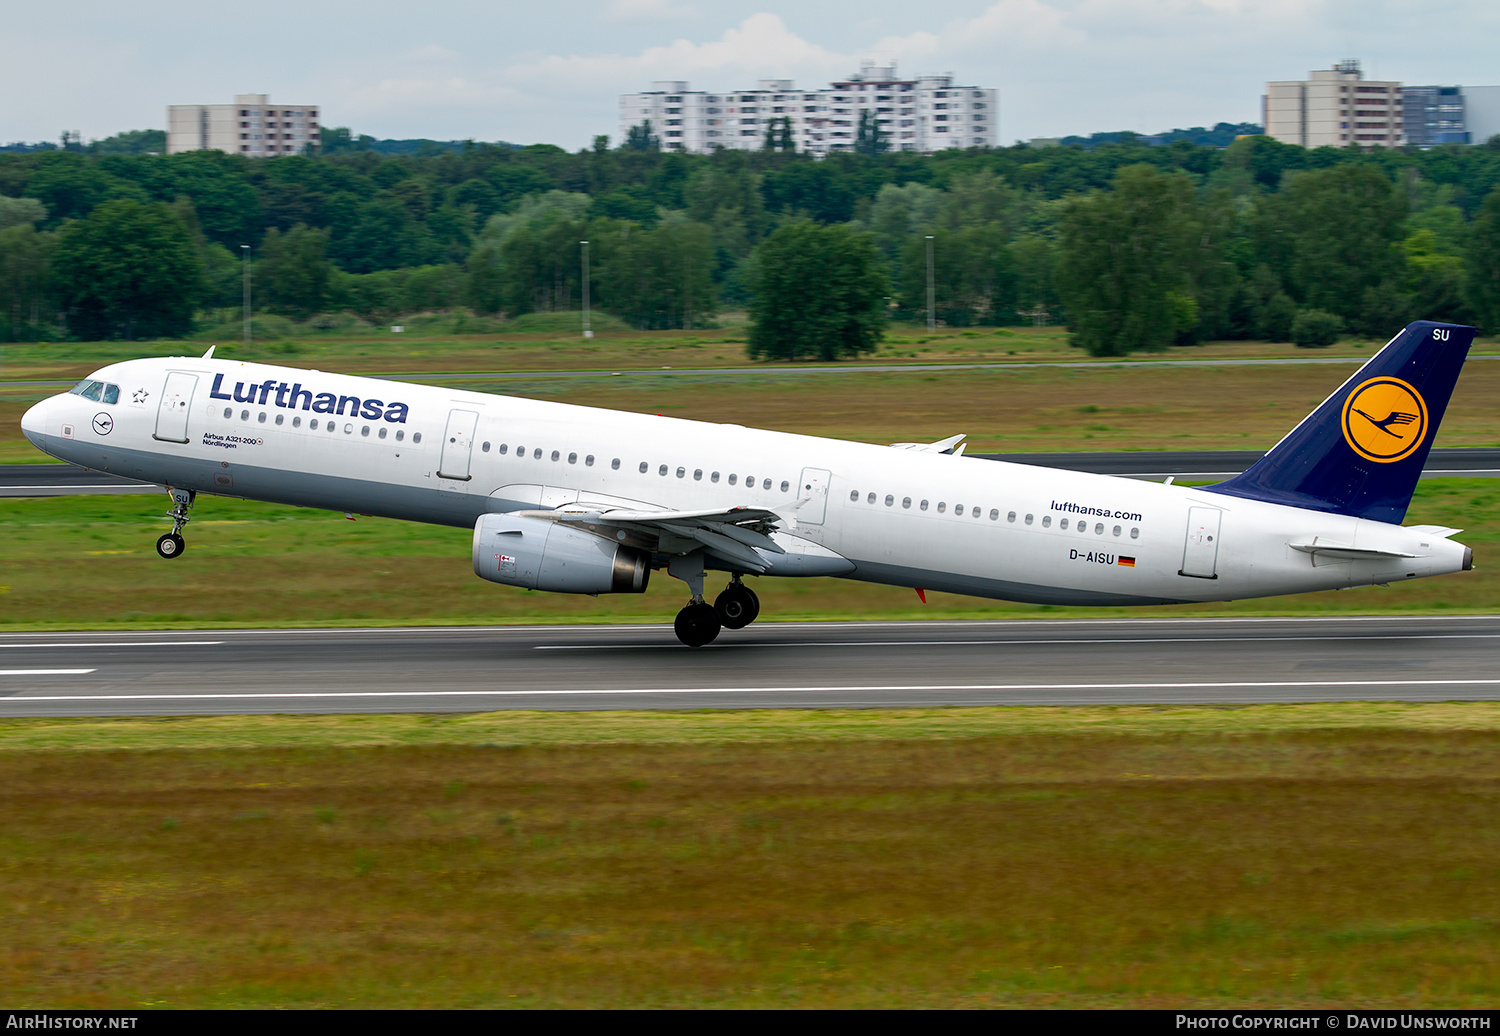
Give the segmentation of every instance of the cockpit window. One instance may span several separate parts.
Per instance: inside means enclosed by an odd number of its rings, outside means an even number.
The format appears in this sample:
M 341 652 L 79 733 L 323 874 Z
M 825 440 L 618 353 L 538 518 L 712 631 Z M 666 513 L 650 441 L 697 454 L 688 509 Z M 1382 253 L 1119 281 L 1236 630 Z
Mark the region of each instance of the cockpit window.
M 104 383 L 96 380 L 86 379 L 70 390 L 70 394 L 76 394 L 94 401 L 99 401 L 109 404 L 118 403 L 119 391 L 118 385 Z

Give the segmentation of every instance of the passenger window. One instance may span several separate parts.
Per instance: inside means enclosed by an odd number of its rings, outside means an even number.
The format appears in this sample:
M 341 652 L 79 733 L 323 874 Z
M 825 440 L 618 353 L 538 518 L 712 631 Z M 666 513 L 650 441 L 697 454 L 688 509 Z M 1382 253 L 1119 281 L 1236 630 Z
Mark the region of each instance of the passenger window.
M 551 460 L 555 462 L 559 461 L 560 457 L 560 451 L 554 449 L 551 453 Z
M 299 428 L 301 425 L 301 420 L 300 416 L 294 416 L 292 422 L 292 426 L 295 428 Z
M 283 425 L 284 421 L 284 415 L 278 414 L 275 419 L 275 424 L 279 426 Z
M 268 415 L 264 412 L 260 412 L 257 419 L 258 423 L 264 424 L 266 421 Z
M 404 430 L 398 429 L 395 434 L 395 438 L 397 442 L 403 441 L 404 437 Z
M 867 497 L 867 503 L 873 505 L 876 501 L 876 493 L 870 492 Z
M 1088 530 L 1088 526 L 1086 521 L 1079 521 L 1076 526 L 1076 529 L 1079 534 L 1086 534 Z
M 414 432 L 412 439 L 413 444 L 419 444 L 422 439 L 422 433 L 418 432 Z M 399 439 L 399 432 L 398 437 Z
M 542 459 L 543 452 L 542 448 L 534 448 L 533 453 L 533 459 L 538 460 Z M 420 441 L 420 433 L 417 433 L 414 437 L 414 442 Z
M 904 497 L 902 503 L 903 509 L 910 509 L 912 501 L 910 497 Z
M 929 504 L 928 500 L 924 499 L 920 502 L 919 508 L 922 512 L 928 510 Z
M 890 507 L 894 505 L 894 496 L 890 494 L 887 494 L 884 499 L 885 506 Z
M 702 469 L 695 469 L 693 476 L 695 481 L 702 481 L 703 473 Z
M 102 402 L 109 404 L 115 404 L 118 402 L 119 386 L 112 384 L 106 384 L 104 388 Z
M 1041 522 L 1042 528 L 1050 528 L 1052 521 L 1051 516 L 1043 516 Z M 1063 520 L 1062 524 L 1060 524 L 1060 528 L 1064 528 L 1066 524 L 1066 520 Z
M 508 451 L 508 444 L 503 443 L 498 446 L 497 450 L 498 454 L 502 455 L 506 455 Z
M 577 456 L 576 452 L 571 452 L 568 456 L 568 463 L 572 465 L 577 463 Z
M 991 521 L 997 521 L 999 517 L 999 513 L 998 509 L 991 509 L 989 516 Z
M 620 458 L 614 458 L 611 464 L 612 470 L 617 470 L 621 467 L 621 462 Z
M 721 474 L 717 471 L 713 471 L 710 476 L 710 481 L 713 483 L 718 483 Z
M 388 429 L 384 427 L 381 427 L 378 432 L 378 438 L 382 440 L 387 439 Z
M 642 461 L 639 466 L 639 472 L 645 474 L 648 470 L 648 462 Z
M 319 420 L 315 418 L 310 420 L 309 425 L 310 430 L 317 430 L 319 427 Z M 399 438 L 399 432 L 398 435 Z
M 1118 537 L 1121 535 L 1122 530 L 1121 526 L 1117 525 L 1113 527 L 1112 534 L 1113 536 Z
M 668 473 L 668 466 L 665 464 L 661 464 L 659 467 L 659 477 L 665 477 Z
M 1105 528 L 1103 523 L 1096 523 L 1094 531 L 1096 535 L 1103 535 Z
M 517 459 L 524 459 L 526 454 L 526 447 L 517 445 L 516 453 Z M 398 437 L 399 439 L 399 432 Z
M 481 450 L 484 454 L 490 452 L 491 446 L 490 442 L 487 441 L 482 443 Z
M 940 501 L 937 506 L 938 513 L 945 513 L 947 506 L 945 502 Z
M 223 416 L 226 420 L 232 418 L 232 414 L 233 412 L 231 408 L 225 408 L 223 412 Z
M 850 496 L 850 502 L 858 502 L 860 494 L 858 490 L 852 490 Z M 733 477 L 731 476 L 731 482 Z
M 1066 518 L 1062 518 L 1059 523 L 1059 529 L 1066 531 L 1069 527 L 1069 519 Z M 1044 523 L 1045 525 L 1045 518 Z
M 763 490 L 770 490 L 772 487 L 772 480 L 769 478 L 764 478 L 762 485 Z
M 353 427 L 352 423 L 345 423 L 344 428 L 344 434 L 348 435 L 353 433 Z
M 783 480 L 780 485 L 780 491 L 784 493 L 789 491 L 789 481 Z
M 1131 539 L 1139 539 L 1139 527 L 1133 527 L 1130 533 Z
M 1027 514 L 1024 519 L 1025 524 L 1029 526 L 1033 524 L 1034 518 L 1032 514 Z
M 1011 523 L 1015 522 L 1018 514 L 1014 511 L 1010 511 L 1007 515 L 1007 521 Z
M 336 423 L 330 420 L 326 424 L 326 429 L 331 433 L 337 432 Z M 346 424 L 346 432 L 352 428 Z
M 728 477 L 728 484 L 732 486 L 736 485 L 738 476 L 732 473 Z M 857 492 L 855 495 L 857 499 Z
M 965 512 L 964 505 L 960 504 L 956 504 L 954 510 L 955 515 L 962 516 Z
M 243 410 L 240 415 L 240 419 L 243 421 L 248 421 L 250 416 L 248 410 Z
M 361 437 L 368 437 L 370 433 L 370 426 L 361 426 Z
M 686 471 L 684 467 L 679 466 L 676 470 L 676 477 L 680 479 L 684 478 L 686 474 Z
M 595 459 L 594 455 L 587 455 L 585 459 L 585 466 L 591 467 L 594 465 Z

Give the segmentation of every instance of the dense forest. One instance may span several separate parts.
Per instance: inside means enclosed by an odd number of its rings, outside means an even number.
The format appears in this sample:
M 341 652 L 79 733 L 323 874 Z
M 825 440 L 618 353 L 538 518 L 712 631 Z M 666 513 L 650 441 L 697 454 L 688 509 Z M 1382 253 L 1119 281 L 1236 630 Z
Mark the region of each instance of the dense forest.
M 591 304 L 643 329 L 701 326 L 727 307 L 773 321 L 779 305 L 818 306 L 817 280 L 825 280 L 862 307 L 857 331 L 826 330 L 852 344 L 817 350 L 828 356 L 869 349 L 885 319 L 926 320 L 928 307 L 927 249 L 932 252 L 935 319 L 948 326 L 1066 322 L 1078 345 L 1103 355 L 1225 338 L 1288 340 L 1315 346 L 1345 333 L 1384 337 L 1416 317 L 1472 322 L 1500 334 L 1500 142 L 1426 150 L 1304 149 L 1254 135 L 1220 148 L 1179 140 L 1155 146 L 1127 137 L 1102 145 L 810 157 L 777 147 L 700 156 L 662 152 L 643 131 L 616 148 L 601 136 L 590 150 L 475 144 L 385 155 L 346 135 L 326 154 L 254 160 L 208 151 L 169 156 L 53 150 L 0 154 L 0 340 L 177 337 L 237 316 L 242 297 L 242 255 L 253 256 L 255 309 L 326 327 L 351 316 L 376 323 L 427 311 L 493 317 L 581 307 L 583 241 L 588 241 Z

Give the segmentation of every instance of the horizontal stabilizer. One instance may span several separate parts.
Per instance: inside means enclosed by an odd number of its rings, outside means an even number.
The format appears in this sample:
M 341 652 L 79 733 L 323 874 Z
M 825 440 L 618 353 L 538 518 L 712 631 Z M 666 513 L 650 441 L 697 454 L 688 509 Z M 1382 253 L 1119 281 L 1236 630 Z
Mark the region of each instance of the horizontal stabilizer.
M 1407 552 L 1357 547 L 1315 536 L 1311 541 L 1292 542 L 1287 545 L 1297 551 L 1324 558 L 1344 560 L 1372 560 L 1410 558 L 1420 556 Z

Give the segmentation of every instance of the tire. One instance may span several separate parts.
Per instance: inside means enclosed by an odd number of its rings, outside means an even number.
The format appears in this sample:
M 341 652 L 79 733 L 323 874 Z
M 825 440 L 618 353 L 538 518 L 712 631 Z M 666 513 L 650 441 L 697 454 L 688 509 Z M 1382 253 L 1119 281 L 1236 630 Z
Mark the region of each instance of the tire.
M 157 553 L 163 558 L 170 560 L 180 557 L 185 549 L 185 540 L 179 534 L 170 533 L 160 537 L 156 544 Z
M 700 647 L 713 641 L 719 634 L 721 625 L 718 615 L 713 607 L 705 603 L 688 605 L 679 612 L 674 622 L 674 629 L 680 641 L 690 647 Z
M 738 630 L 753 622 L 759 611 L 759 602 L 754 592 L 741 584 L 731 583 L 716 599 L 713 607 L 723 627 L 733 630 Z

